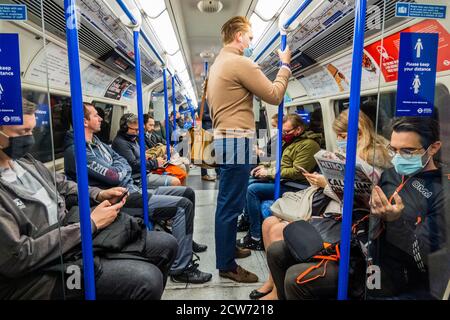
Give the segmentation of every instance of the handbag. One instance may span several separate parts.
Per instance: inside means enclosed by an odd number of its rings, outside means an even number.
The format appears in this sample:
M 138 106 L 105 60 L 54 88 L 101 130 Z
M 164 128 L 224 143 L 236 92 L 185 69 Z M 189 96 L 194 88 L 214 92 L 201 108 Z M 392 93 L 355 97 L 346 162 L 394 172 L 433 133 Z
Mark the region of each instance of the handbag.
M 191 163 L 195 165 L 205 169 L 209 169 L 217 167 L 215 156 L 214 147 L 214 139 L 213 134 L 203 129 L 201 125 L 202 119 L 204 112 L 204 108 L 206 100 L 206 93 L 207 89 L 208 79 L 206 79 L 200 108 L 199 119 L 196 126 L 191 128 L 188 132 L 189 139 L 189 156 Z
M 322 189 L 313 186 L 296 192 L 287 192 L 271 206 L 272 215 L 289 222 L 300 220 L 309 220 L 312 216 L 316 216 L 322 214 L 331 199 L 324 194 Z

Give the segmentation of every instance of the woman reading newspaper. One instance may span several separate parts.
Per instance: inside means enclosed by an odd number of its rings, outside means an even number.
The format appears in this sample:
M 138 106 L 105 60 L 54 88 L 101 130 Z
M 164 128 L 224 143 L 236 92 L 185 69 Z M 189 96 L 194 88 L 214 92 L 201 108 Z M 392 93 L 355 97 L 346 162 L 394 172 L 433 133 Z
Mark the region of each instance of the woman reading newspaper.
M 265 219 L 262 227 L 264 244 L 267 251 L 269 266 L 272 273 L 267 281 L 259 288 L 253 291 L 250 296 L 258 296 L 264 299 L 274 299 L 299 298 L 299 295 L 290 295 L 285 292 L 284 286 L 285 278 L 289 277 L 295 286 L 295 278 L 305 270 L 309 268 L 314 263 L 303 263 L 290 269 L 290 273 L 286 274 L 287 269 L 296 263 L 293 259 L 285 259 L 289 252 L 283 241 L 283 230 L 290 222 L 274 216 Z M 374 173 L 378 178 L 382 170 L 391 166 L 389 154 L 386 149 L 388 141 L 375 133 L 373 123 L 364 113 L 360 111 L 359 119 L 357 153 L 358 159 L 364 170 L 369 177 Z M 337 194 L 339 182 L 332 188 L 324 175 L 317 173 L 309 173 L 303 171 L 303 175 L 307 178 L 312 188 L 323 188 L 325 194 L 332 199 L 327 206 L 321 216 L 328 217 L 340 218 L 342 211 L 341 194 Z M 328 265 L 327 277 L 318 279 L 307 286 L 319 289 L 309 288 L 303 291 L 309 294 L 307 298 L 327 298 L 335 295 L 335 288 L 334 284 L 337 280 L 338 265 L 334 262 Z M 319 151 L 323 158 L 329 157 L 329 161 L 338 159 L 345 162 L 345 156 L 348 121 L 348 110 L 344 110 L 334 121 L 333 128 L 337 136 L 338 153 L 327 152 L 323 150 Z M 372 183 L 376 183 L 376 177 L 371 177 Z M 313 216 L 321 213 L 311 212 Z

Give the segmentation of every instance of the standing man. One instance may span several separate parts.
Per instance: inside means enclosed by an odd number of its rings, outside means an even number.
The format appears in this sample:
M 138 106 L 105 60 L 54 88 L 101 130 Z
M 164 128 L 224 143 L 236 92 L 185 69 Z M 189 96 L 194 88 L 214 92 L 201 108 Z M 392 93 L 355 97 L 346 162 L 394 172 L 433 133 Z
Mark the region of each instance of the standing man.
M 250 45 L 253 38 L 250 21 L 245 17 L 234 17 L 223 25 L 221 32 L 224 47 L 220 52 L 210 70 L 207 94 L 214 131 L 216 161 L 220 164 L 220 180 L 215 221 L 216 265 L 220 276 L 239 282 L 252 283 L 258 281 L 258 277 L 254 274 L 237 265 L 234 258 L 240 254 L 236 252 L 237 218 L 244 208 L 249 175 L 251 168 L 250 154 L 252 139 L 255 133 L 255 121 L 253 111 L 253 100 L 254 94 L 270 104 L 277 105 L 282 102 L 291 72 L 289 64 L 291 59 L 291 53 L 288 48 L 284 52 L 278 51 L 282 64 L 274 83 L 270 82 L 256 63 L 249 59 L 251 52 Z

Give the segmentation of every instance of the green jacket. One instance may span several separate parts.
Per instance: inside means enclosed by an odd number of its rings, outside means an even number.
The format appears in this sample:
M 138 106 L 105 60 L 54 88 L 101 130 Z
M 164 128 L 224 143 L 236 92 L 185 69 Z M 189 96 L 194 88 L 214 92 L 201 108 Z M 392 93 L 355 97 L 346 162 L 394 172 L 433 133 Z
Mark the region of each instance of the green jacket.
M 283 141 L 283 150 L 281 164 L 281 178 L 284 179 L 291 180 L 303 183 L 307 183 L 306 179 L 300 171 L 296 169 L 296 165 L 302 167 L 311 173 L 317 165 L 313 155 L 320 150 L 320 143 L 322 139 L 322 134 L 310 131 L 306 131 L 296 138 L 287 146 Z M 275 160 L 271 162 L 263 165 L 268 168 L 268 177 L 275 180 L 276 168 Z

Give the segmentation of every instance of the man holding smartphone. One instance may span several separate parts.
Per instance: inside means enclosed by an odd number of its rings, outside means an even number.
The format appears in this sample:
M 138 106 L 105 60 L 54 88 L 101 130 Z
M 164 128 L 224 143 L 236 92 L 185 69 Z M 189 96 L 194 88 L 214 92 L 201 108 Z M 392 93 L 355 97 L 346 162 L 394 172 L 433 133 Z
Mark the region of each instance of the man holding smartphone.
M 173 220 L 172 227 L 172 233 L 178 241 L 179 248 L 177 257 L 170 271 L 171 276 L 173 281 L 189 283 L 204 283 L 211 280 L 212 274 L 200 271 L 197 264 L 193 262 L 193 234 L 195 210 L 195 193 L 190 187 L 159 187 L 154 190 L 148 190 L 149 198 L 148 204 L 142 204 L 142 190 L 134 181 L 132 175 L 132 169 L 125 158 L 116 153 L 111 147 L 101 142 L 94 134 L 100 131 L 102 121 L 93 105 L 89 104 L 84 104 L 85 133 L 89 181 L 89 185 L 104 188 L 119 186 L 128 189 L 130 193 L 125 206 L 131 208 L 140 208 L 144 205 L 148 206 L 150 218 L 156 221 L 162 221 Z M 74 156 L 73 135 L 70 131 L 66 136 L 65 159 L 65 172 L 71 179 L 76 180 L 76 172 Z

